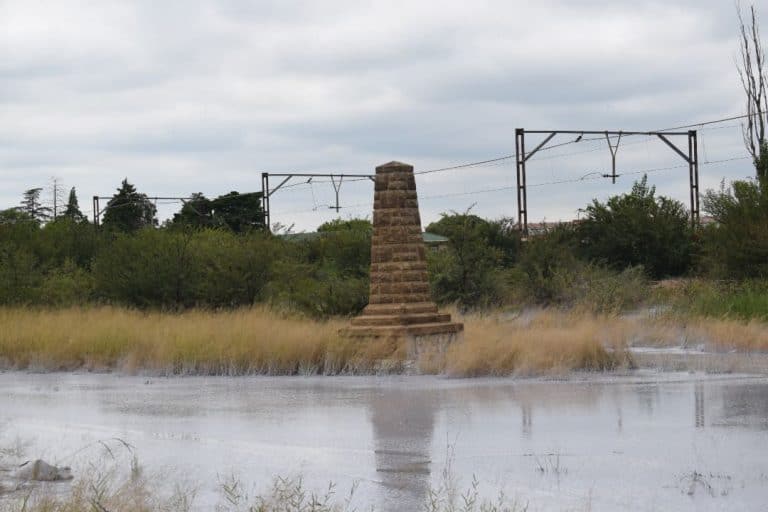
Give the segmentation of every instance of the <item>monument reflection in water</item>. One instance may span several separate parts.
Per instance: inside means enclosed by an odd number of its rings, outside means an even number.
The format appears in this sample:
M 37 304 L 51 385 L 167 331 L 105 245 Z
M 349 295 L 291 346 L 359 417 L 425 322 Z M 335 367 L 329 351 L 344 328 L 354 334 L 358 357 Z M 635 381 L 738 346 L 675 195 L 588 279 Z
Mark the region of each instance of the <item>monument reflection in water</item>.
M 378 499 L 379 503 L 378 510 L 417 510 L 422 508 L 426 502 L 431 483 L 431 474 L 433 470 L 432 445 L 436 415 L 442 402 L 439 390 L 398 389 L 383 393 L 376 393 L 370 398 L 369 406 L 374 444 L 377 483 L 379 484 Z

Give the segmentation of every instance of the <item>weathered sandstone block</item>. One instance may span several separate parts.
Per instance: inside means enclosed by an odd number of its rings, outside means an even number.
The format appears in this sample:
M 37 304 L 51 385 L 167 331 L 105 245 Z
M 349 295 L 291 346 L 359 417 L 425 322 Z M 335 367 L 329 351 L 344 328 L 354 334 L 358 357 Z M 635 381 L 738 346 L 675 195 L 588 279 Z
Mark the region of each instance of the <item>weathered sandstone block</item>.
M 421 234 L 421 225 L 413 167 L 405 163 L 391 162 L 376 168 L 371 257 L 371 279 L 369 304 L 360 316 L 352 320 L 350 327 L 341 332 L 347 336 L 363 338 L 404 338 L 412 339 L 437 338 L 450 340 L 463 330 L 463 324 L 452 322 L 449 314 L 440 314 L 430 297 L 426 261 L 426 250 Z

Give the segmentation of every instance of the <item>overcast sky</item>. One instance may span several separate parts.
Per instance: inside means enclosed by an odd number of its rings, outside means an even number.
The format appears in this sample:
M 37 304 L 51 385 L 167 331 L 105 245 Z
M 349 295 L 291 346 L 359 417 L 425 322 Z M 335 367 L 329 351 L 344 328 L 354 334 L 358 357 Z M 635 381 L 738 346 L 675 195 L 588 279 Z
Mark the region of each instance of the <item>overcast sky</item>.
M 210 197 L 232 191 L 260 191 L 260 172 L 373 172 L 374 166 L 394 159 L 410 163 L 419 171 L 514 154 L 514 129 L 653 130 L 736 115 L 745 111 L 735 66 L 738 27 L 734 4 L 727 0 L 438 1 L 150 0 L 123 1 L 0 0 L 0 209 L 17 205 L 25 188 L 49 186 L 52 176 L 77 189 L 82 209 L 90 215 L 91 195 L 111 195 L 125 176 L 147 195 L 182 196 L 199 191 Z M 571 144 L 533 157 L 529 162 L 529 221 L 572 219 L 591 200 L 627 191 L 638 174 L 627 174 L 614 185 L 603 179 L 545 185 L 610 170 L 610 154 L 604 141 Z M 485 217 L 517 216 L 515 189 L 481 193 L 470 192 L 514 186 L 514 159 L 495 164 L 420 176 L 417 181 L 424 226 L 445 211 L 468 209 Z M 700 167 L 703 188 L 752 174 L 736 121 L 700 131 L 700 161 L 743 158 Z M 334 217 L 332 185 L 320 183 L 278 191 L 272 197 L 272 220 L 307 231 Z M 618 173 L 676 166 L 684 162 L 659 141 L 641 137 L 623 139 L 618 152 Z M 364 181 L 341 185 L 341 216 L 371 216 L 372 185 Z M 659 192 L 688 202 L 687 168 L 674 168 L 648 174 Z M 179 205 L 160 205 L 161 216 L 169 216 Z M 553 144 L 574 139 L 560 135 Z

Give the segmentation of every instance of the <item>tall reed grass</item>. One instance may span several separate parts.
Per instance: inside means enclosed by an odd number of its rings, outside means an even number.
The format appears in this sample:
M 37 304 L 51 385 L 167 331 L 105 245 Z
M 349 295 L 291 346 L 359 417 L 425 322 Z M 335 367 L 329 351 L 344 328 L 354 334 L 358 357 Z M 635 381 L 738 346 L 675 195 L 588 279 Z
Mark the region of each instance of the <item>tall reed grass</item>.
M 343 323 L 339 321 L 318 322 L 259 309 L 219 312 L 191 311 L 178 314 L 154 312 L 145 313 L 126 309 L 105 307 L 100 308 L 48 310 L 0 309 L 0 357 L 6 367 L 48 370 L 71 370 L 75 369 L 136 371 L 141 370 L 175 374 L 255 374 L 338 373 L 344 371 L 356 371 L 366 355 L 350 342 L 339 338 L 336 333 Z
M 408 357 L 408 344 L 388 341 L 364 341 L 345 339 L 337 334 L 346 323 L 343 319 L 321 322 L 261 309 L 247 309 L 224 312 L 192 311 L 176 314 L 103 307 L 99 308 L 47 310 L 0 309 L 0 367 L 40 370 L 112 370 L 169 374 L 209 374 L 232 375 L 255 374 L 307 374 L 374 373 L 386 368 L 390 371 L 403 371 Z M 548 314 L 527 323 L 497 315 L 464 317 L 466 332 L 461 342 L 453 344 L 435 360 L 434 354 L 416 361 L 417 370 L 427 373 L 445 372 L 457 376 L 504 375 L 574 369 L 609 369 L 620 362 L 615 349 L 618 345 L 604 335 L 604 326 L 592 317 L 585 319 L 557 314 Z
M 627 323 L 628 336 L 632 345 L 647 346 L 674 346 L 690 348 L 703 348 L 709 351 L 720 352 L 735 351 L 745 353 L 768 351 L 768 324 L 757 319 L 746 320 L 727 318 L 689 317 L 669 316 L 652 321 L 637 319 Z
M 461 340 L 435 350 L 422 350 L 412 363 L 413 352 L 408 343 L 388 341 L 360 341 L 340 337 L 338 331 L 348 323 L 344 320 L 318 321 L 259 308 L 220 312 L 190 311 L 179 313 L 142 312 L 114 307 L 48 310 L 0 309 L 0 368 L 51 371 L 84 370 L 181 375 L 185 374 L 228 375 L 364 374 L 418 370 L 423 373 L 443 373 L 456 377 L 524 375 L 580 370 L 603 371 L 631 364 L 626 348 L 632 345 L 675 346 L 701 344 L 713 350 L 768 351 L 768 327 L 760 321 L 662 316 L 623 317 L 544 310 L 519 314 L 496 313 L 461 317 L 466 329 Z
M 583 370 L 609 370 L 628 363 L 625 333 L 616 328 L 617 320 L 610 317 L 585 314 L 581 315 L 548 311 L 525 314 L 512 318 L 497 314 L 482 316 L 470 316 L 465 319 L 465 342 L 453 344 L 448 348 L 445 371 L 451 376 L 504 376 L 512 374 L 532 375 L 544 372 L 558 372 L 576 369 Z

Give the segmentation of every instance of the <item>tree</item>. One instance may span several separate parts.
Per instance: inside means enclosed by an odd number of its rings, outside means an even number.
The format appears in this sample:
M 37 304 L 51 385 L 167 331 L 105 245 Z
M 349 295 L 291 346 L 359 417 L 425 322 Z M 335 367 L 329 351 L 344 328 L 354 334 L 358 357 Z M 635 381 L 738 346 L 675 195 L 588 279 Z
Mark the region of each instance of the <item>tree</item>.
M 437 301 L 443 303 L 455 302 L 465 307 L 485 306 L 500 302 L 499 280 L 496 271 L 504 262 L 504 252 L 502 248 L 492 244 L 498 234 L 495 224 L 467 212 L 462 213 L 442 214 L 441 219 L 429 225 L 426 230 L 449 238 L 449 250 L 429 253 L 430 276 L 433 292 Z
M 27 190 L 24 192 L 23 199 L 21 203 L 21 210 L 25 213 L 32 219 L 38 222 L 45 222 L 51 218 L 51 209 L 41 205 L 40 198 L 42 188 L 38 187 Z
M 362 218 L 354 218 L 345 220 L 338 218 L 331 221 L 328 221 L 322 224 L 317 228 L 317 232 L 323 233 L 324 232 L 352 231 L 356 231 L 372 233 L 372 224 L 370 220 Z
M 755 8 L 753 4 L 749 9 L 749 24 L 745 23 L 741 7 L 737 5 L 737 11 L 740 28 L 740 61 L 737 66 L 740 79 L 746 98 L 746 122 L 743 128 L 743 134 L 745 145 L 753 159 L 758 179 L 762 181 L 768 178 L 768 141 L 766 141 L 766 130 L 768 126 L 768 82 L 766 62 L 759 31 L 759 26 Z
M 122 182 L 121 186 L 107 204 L 102 224 L 106 227 L 119 231 L 131 233 L 145 227 L 155 226 L 157 222 L 155 217 L 156 209 L 145 194 L 138 193 L 135 188 L 126 178 Z
M 0 303 L 26 303 L 34 299 L 34 291 L 41 279 L 40 262 L 36 252 L 38 245 L 41 231 L 38 221 L 21 209 L 11 209 L 0 212 Z
M 199 228 L 214 226 L 213 209 L 212 201 L 207 198 L 201 193 L 193 193 L 190 199 L 185 201 L 180 211 L 173 216 L 172 223 L 175 226 L 189 226 Z
M 347 220 L 337 219 L 324 223 L 317 228 L 318 236 L 307 239 L 305 245 L 308 262 L 316 263 L 327 273 L 332 273 L 345 278 L 368 278 L 370 268 L 371 240 L 373 229 L 371 222 L 367 219 L 356 218 Z
M 768 278 L 768 187 L 754 181 L 734 181 L 728 189 L 723 183 L 719 191 L 708 190 L 704 197 L 703 206 L 705 211 L 712 216 L 715 222 L 704 230 L 704 242 L 705 261 L 709 266 L 709 270 L 717 276 L 742 278 L 757 277 Z
M 206 303 L 218 307 L 235 307 L 254 304 L 264 298 L 265 290 L 273 276 L 276 264 L 286 259 L 283 249 L 284 242 L 279 239 L 260 232 L 251 233 L 243 236 L 220 230 L 209 230 L 195 233 L 193 249 L 196 256 L 199 260 L 202 276 L 200 289 Z M 288 280 L 297 276 L 289 276 Z
M 611 197 L 604 204 L 595 199 L 586 209 L 586 218 L 578 227 L 583 252 L 591 260 L 605 263 L 620 271 L 628 267 L 642 265 L 651 277 L 657 278 L 680 275 L 688 270 L 692 262 L 693 242 L 687 210 L 681 202 L 662 196 L 655 197 L 655 187 L 648 187 L 646 175 L 640 181 L 635 182 L 630 193 Z
M 62 215 L 63 217 L 71 220 L 75 222 L 81 222 L 85 220 L 84 216 L 80 210 L 76 193 L 75 187 L 72 187 L 69 193 L 68 199 L 65 210 Z
M 96 292 L 101 298 L 138 307 L 167 307 L 180 308 L 193 305 L 196 301 L 195 291 L 199 287 L 197 253 L 192 250 L 191 243 L 193 233 L 172 232 L 164 230 L 145 230 L 139 231 L 132 235 L 124 234 L 116 234 L 109 249 L 102 251 L 97 255 L 93 264 L 93 273 Z
M 193 193 L 190 199 L 186 201 L 179 212 L 174 214 L 171 224 L 175 226 L 189 226 L 197 228 L 214 227 L 226 228 L 236 233 L 241 233 L 263 229 L 264 217 L 261 206 L 261 193 L 248 193 L 242 194 L 234 191 L 211 200 L 200 193 Z
M 237 233 L 241 233 L 249 231 L 263 229 L 264 225 L 264 216 L 261 205 L 261 193 L 247 193 L 241 194 L 233 190 L 232 192 L 218 197 L 211 201 L 211 208 L 215 225 L 220 225 L 226 227 Z

